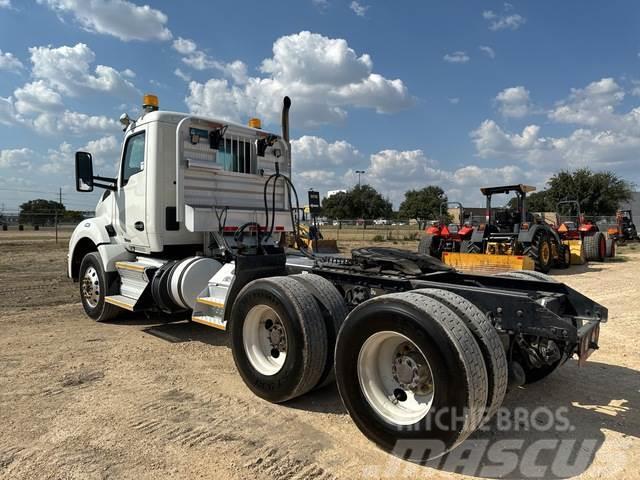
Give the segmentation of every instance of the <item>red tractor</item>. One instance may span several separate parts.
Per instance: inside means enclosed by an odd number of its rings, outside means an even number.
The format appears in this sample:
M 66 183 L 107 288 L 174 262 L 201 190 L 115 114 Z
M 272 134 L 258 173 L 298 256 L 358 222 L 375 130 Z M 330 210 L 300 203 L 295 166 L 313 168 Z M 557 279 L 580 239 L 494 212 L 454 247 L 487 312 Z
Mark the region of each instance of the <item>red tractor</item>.
M 587 260 L 604 261 L 605 257 L 610 256 L 615 256 L 615 241 L 612 240 L 610 245 L 607 245 L 607 237 L 605 233 L 601 232 L 596 224 L 586 219 L 581 212 L 580 203 L 574 200 L 569 201 L 562 201 L 557 203 L 556 211 L 559 218 L 559 223 L 558 232 L 564 243 L 571 243 L 571 252 L 575 255 L 579 252 L 583 252 Z M 584 263 L 573 260 L 573 263 Z M 568 211 L 568 215 L 561 214 Z
M 425 228 L 425 234 L 421 240 L 418 247 L 419 253 L 427 254 L 433 257 L 440 259 L 443 252 L 460 252 L 460 247 L 463 240 L 469 240 L 473 231 L 473 227 L 464 223 L 464 206 L 459 202 L 443 202 L 440 206 L 440 221 Z M 448 209 L 450 205 L 458 206 L 459 212 L 458 223 L 447 223 L 449 219 Z

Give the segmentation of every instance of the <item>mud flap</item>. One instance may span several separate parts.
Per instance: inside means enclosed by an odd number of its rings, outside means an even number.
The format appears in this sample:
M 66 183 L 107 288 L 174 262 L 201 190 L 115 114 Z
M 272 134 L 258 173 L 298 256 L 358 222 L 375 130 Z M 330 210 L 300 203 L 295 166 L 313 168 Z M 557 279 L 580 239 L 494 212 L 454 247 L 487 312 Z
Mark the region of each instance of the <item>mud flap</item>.
M 584 366 L 588 358 L 593 352 L 599 348 L 598 343 L 600 327 L 600 322 L 590 322 L 585 324 L 579 329 L 578 334 L 579 343 L 578 344 L 578 362 L 579 366 Z
M 471 253 L 443 252 L 442 262 L 463 272 L 468 272 L 482 274 L 493 274 L 516 270 L 535 270 L 535 263 L 530 257 L 521 255 L 500 255 Z

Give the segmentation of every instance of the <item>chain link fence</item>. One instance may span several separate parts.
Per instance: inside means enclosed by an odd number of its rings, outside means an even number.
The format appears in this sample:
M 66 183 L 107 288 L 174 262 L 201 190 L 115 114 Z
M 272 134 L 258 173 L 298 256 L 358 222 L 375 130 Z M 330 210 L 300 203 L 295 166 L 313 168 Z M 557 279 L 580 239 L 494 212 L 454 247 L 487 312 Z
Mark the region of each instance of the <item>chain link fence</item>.
M 317 225 L 324 239 L 342 241 L 370 241 L 374 242 L 387 241 L 404 241 L 419 240 L 422 231 L 417 223 L 413 220 L 396 220 L 384 219 L 370 220 L 357 219 L 353 220 L 346 220 L 324 221 L 318 220 Z

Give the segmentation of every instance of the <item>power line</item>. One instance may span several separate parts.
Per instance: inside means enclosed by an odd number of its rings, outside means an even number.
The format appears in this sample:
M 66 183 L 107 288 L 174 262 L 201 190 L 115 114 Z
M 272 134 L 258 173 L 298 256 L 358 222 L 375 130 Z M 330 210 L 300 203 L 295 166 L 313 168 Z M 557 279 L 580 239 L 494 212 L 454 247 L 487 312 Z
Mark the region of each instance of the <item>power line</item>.
M 53 195 L 57 195 L 58 193 L 59 192 L 44 191 L 40 190 L 20 189 L 8 188 L 4 187 L 0 187 L 0 190 L 18 192 L 39 193 L 41 193 Z

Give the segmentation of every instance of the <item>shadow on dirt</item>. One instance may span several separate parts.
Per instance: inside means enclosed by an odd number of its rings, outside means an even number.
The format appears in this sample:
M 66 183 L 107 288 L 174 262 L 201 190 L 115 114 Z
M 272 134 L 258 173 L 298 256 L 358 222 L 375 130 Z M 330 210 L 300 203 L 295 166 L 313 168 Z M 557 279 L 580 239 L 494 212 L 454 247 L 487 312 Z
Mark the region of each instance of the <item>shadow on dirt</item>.
M 615 431 L 627 436 L 640 437 L 640 395 L 638 391 L 638 372 L 624 367 L 593 362 L 579 369 L 576 361 L 572 361 L 543 381 L 519 388 L 507 394 L 501 413 L 452 452 L 429 465 L 442 470 L 466 474 L 481 478 L 567 478 L 578 475 L 588 470 L 604 441 L 603 429 Z M 607 477 L 615 477 L 615 468 L 624 468 L 626 451 L 618 451 L 614 458 L 607 458 Z
M 429 463 L 424 467 L 406 462 L 391 461 L 378 467 L 377 474 L 384 478 L 393 478 L 405 469 L 419 475 L 430 475 L 428 467 L 478 478 L 532 478 L 561 479 L 579 475 L 589 469 L 604 440 L 603 429 L 619 432 L 625 436 L 640 437 L 640 395 L 638 391 L 638 372 L 627 368 L 590 361 L 585 368 L 577 368 L 577 361 L 571 361 L 544 380 L 509 392 L 498 415 L 449 454 Z M 286 403 L 289 408 L 347 415 L 334 384 L 323 389 Z M 615 457 L 607 459 L 607 478 L 615 477 L 615 468 L 624 468 L 626 451 L 620 449 Z M 405 459 L 409 449 L 425 450 L 419 441 L 404 445 L 394 454 Z
M 561 479 L 579 475 L 589 470 L 605 439 L 603 430 L 618 432 L 624 436 L 640 438 L 640 394 L 638 390 L 638 371 L 629 368 L 592 361 L 582 368 L 577 367 L 577 362 L 572 360 L 547 378 L 537 383 L 521 387 L 509 392 L 498 415 L 450 453 L 422 467 L 406 462 L 393 466 L 394 471 L 405 468 L 418 469 L 419 474 L 429 475 L 428 467 L 478 478 L 540 478 Z M 229 336 L 212 328 L 188 321 L 159 324 L 158 319 L 135 315 L 125 317 L 117 323 L 128 325 L 145 325 L 144 332 L 172 343 L 193 341 L 230 348 Z M 283 404 L 286 408 L 347 416 L 334 382 L 328 386 Z M 607 477 L 615 476 L 615 469 L 624 467 L 628 451 L 623 448 L 614 451 L 613 457 L 607 459 Z M 417 444 L 404 444 L 395 453 L 397 457 L 406 458 L 409 449 L 424 449 L 418 440 Z M 386 465 L 381 465 L 379 473 L 384 479 Z
M 592 272 L 599 272 L 603 270 L 600 263 L 591 262 L 581 265 L 573 265 L 568 269 L 553 269 L 550 274 L 555 277 L 558 276 L 570 276 L 583 273 Z
M 230 337 L 225 333 L 197 323 L 189 321 L 183 321 L 176 323 L 168 323 L 156 325 L 143 329 L 143 332 L 173 343 L 190 342 L 200 342 L 208 345 L 230 347 Z
M 224 346 L 230 348 L 230 342 L 229 337 L 226 333 L 204 325 L 193 322 L 183 317 L 171 317 L 158 314 L 145 315 L 140 313 L 131 313 L 127 312 L 116 319 L 105 323 L 109 323 L 120 326 L 133 326 L 144 327 L 141 331 L 148 334 L 171 343 L 178 343 L 195 341 L 214 346 Z

